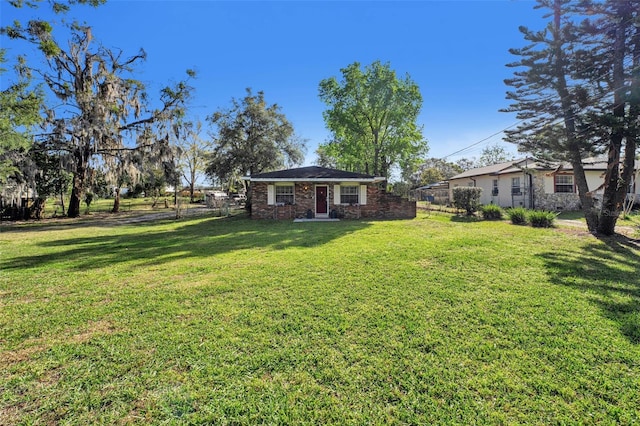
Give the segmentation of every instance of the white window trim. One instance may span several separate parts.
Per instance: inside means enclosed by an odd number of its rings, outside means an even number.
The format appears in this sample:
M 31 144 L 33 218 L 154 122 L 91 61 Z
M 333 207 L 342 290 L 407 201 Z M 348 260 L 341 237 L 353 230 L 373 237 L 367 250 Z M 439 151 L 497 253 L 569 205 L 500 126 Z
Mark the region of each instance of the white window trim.
M 293 203 L 295 203 L 295 184 L 292 182 L 278 182 L 274 184 L 267 184 L 267 205 L 276 205 L 276 186 L 293 186 L 293 196 L 294 198 Z
M 573 174 L 555 174 L 554 177 L 554 183 L 553 181 L 554 189 L 554 193 L 559 194 L 572 194 L 576 193 L 575 183 L 575 179 Z M 558 178 L 565 177 L 570 178 L 571 183 L 558 183 Z M 571 189 L 571 191 L 558 191 L 558 187 L 567 187 Z
M 292 187 L 293 189 L 292 193 L 293 199 L 292 203 L 290 204 L 295 204 L 295 184 L 292 182 L 278 182 L 276 183 L 275 183 L 273 192 L 274 192 L 273 204 L 277 204 L 277 191 L 276 187 Z
M 360 184 L 352 182 L 344 182 L 334 186 L 334 198 L 334 205 L 345 205 L 343 206 L 353 205 L 350 203 L 341 203 L 341 187 L 357 187 L 356 195 L 358 196 L 358 201 L 356 205 L 367 205 L 367 185 Z

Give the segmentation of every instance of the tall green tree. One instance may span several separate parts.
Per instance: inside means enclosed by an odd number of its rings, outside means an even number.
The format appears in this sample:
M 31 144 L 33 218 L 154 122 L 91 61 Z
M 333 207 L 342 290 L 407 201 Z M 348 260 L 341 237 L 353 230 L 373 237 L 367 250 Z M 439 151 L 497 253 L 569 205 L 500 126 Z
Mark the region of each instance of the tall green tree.
M 145 51 L 124 59 L 122 52 L 95 45 L 90 27 L 74 24 L 70 25 L 71 35 L 67 49 L 54 37 L 52 27 L 43 21 L 31 21 L 25 37 L 39 46 L 47 61 L 48 68 L 38 71 L 42 76 L 49 91 L 62 102 L 63 108 L 46 108 L 46 129 L 38 142 L 42 151 L 65 152 L 69 157 L 69 170 L 73 176 L 71 195 L 67 214 L 70 218 L 79 216 L 91 163 L 95 161 L 108 163 L 123 152 L 153 146 L 159 138 L 143 138 L 144 135 L 156 135 L 148 129 L 167 128 L 162 124 L 182 115 L 191 90 L 185 80 L 161 90 L 159 107 L 152 108 L 144 86 L 141 82 L 133 78 L 135 66 L 146 58 Z M 194 72 L 188 71 L 189 78 Z
M 633 177 L 638 146 L 640 115 L 640 0 L 612 0 L 604 3 L 597 2 L 581 4 L 583 14 L 592 13 L 600 7 L 600 12 L 597 16 L 592 15 L 583 24 L 581 29 L 589 38 L 589 44 L 580 52 L 576 75 L 590 82 L 589 94 L 600 101 L 588 110 L 587 118 L 589 124 L 584 133 L 588 138 L 601 142 L 607 157 L 607 168 L 604 179 L 602 203 L 598 218 L 598 234 L 610 235 L 614 233 L 617 220 L 622 210 L 627 191 Z
M 228 109 L 221 109 L 206 118 L 211 126 L 213 150 L 209 157 L 206 173 L 212 180 L 218 179 L 225 181 L 234 176 L 245 176 L 301 164 L 304 159 L 305 141 L 295 135 L 293 127 L 277 104 L 268 105 L 264 97 L 264 92 L 260 91 L 254 95 L 249 87 L 245 97 L 240 100 L 232 99 L 232 107 Z
M 362 69 L 360 62 L 356 62 L 341 70 L 342 80 L 332 77 L 321 81 L 319 85 L 319 97 L 329 107 L 323 114 L 326 125 L 333 135 L 331 142 L 321 145 L 320 150 L 323 159 L 332 158 L 337 166 L 350 170 L 381 176 L 388 177 L 393 166 L 397 166 L 406 174 L 413 170 L 428 151 L 428 145 L 422 134 L 422 129 L 416 122 L 422 106 L 422 97 L 417 85 L 408 74 L 400 79 L 388 64 L 376 61 Z
M 521 59 L 509 65 L 516 68 L 513 78 L 505 81 L 514 89 L 506 95 L 515 102 L 505 111 L 515 112 L 523 122 L 514 130 L 507 132 L 507 139 L 518 144 L 521 149 L 542 157 L 571 163 L 582 206 L 590 232 L 612 235 L 631 178 L 636 151 L 638 111 L 638 71 L 640 67 L 640 29 L 638 25 L 640 6 L 639 0 L 619 0 L 603 2 L 554 0 L 539 0 L 537 7 L 549 9 L 552 19 L 544 30 L 534 32 L 522 26 L 521 31 L 530 44 L 523 48 L 510 50 Z M 601 208 L 596 208 L 593 197 L 595 188 L 588 188 L 582 159 L 605 152 L 607 156 L 608 168 L 603 189 L 604 193 Z
M 569 13 L 566 6 L 568 2 L 552 0 L 553 4 L 547 0 L 538 2 L 538 8 L 550 8 L 553 12 L 553 19 L 542 31 L 533 31 L 525 27 L 519 27 L 525 39 L 531 43 L 523 48 L 509 50 L 512 54 L 521 57 L 518 61 L 507 65 L 515 68 L 514 77 L 504 81 L 507 85 L 512 86 L 515 90 L 507 92 L 507 98 L 515 101 L 505 112 L 517 112 L 517 118 L 524 121 L 516 129 L 507 131 L 507 140 L 518 144 L 520 150 L 528 151 L 538 156 L 570 162 L 573 167 L 576 184 L 589 229 L 593 230 L 597 229 L 597 215 L 593 212 L 594 203 L 592 195 L 589 191 L 582 160 L 592 154 L 594 148 L 592 142 L 579 137 L 577 120 L 581 119 L 575 112 L 580 110 L 579 100 L 583 92 L 582 85 L 576 84 L 571 88 L 567 82 L 571 75 L 572 68 L 566 52 L 573 52 L 578 41 L 577 30 L 572 21 L 563 18 Z M 561 130 L 560 138 L 550 137 L 550 132 L 554 132 L 554 136 L 558 136 L 557 130 Z

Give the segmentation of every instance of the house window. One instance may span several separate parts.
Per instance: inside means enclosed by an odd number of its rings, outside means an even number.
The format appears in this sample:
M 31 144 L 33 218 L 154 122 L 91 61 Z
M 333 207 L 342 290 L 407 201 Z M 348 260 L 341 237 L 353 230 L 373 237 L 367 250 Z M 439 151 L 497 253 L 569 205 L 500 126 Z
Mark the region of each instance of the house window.
M 340 204 L 357 204 L 359 201 L 359 186 L 340 186 Z
M 494 179 L 492 185 L 492 194 L 493 196 L 497 196 L 499 192 L 498 187 L 498 180 L 496 179 Z
M 521 188 L 520 181 L 520 177 L 514 177 L 512 178 L 512 182 L 511 191 L 512 195 L 521 195 Z
M 278 204 L 294 204 L 294 185 L 279 185 L 275 187 L 275 202 Z
M 555 175 L 554 180 L 555 180 L 554 184 L 556 193 L 571 193 L 575 192 L 574 189 L 574 184 L 573 175 Z

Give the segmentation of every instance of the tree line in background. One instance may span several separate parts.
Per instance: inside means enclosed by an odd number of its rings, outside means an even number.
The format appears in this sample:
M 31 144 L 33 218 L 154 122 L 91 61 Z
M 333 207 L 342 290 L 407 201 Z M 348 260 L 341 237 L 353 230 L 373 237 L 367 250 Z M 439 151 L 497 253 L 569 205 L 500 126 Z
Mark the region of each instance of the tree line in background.
M 493 144 L 482 149 L 479 158 L 461 158 L 453 162 L 448 161 L 440 158 L 429 158 L 425 160 L 417 166 L 413 173 L 408 176 L 407 182 L 412 189 L 447 180 L 456 175 L 470 169 L 484 167 L 515 160 L 514 156 L 510 153 L 502 146 L 498 144 Z

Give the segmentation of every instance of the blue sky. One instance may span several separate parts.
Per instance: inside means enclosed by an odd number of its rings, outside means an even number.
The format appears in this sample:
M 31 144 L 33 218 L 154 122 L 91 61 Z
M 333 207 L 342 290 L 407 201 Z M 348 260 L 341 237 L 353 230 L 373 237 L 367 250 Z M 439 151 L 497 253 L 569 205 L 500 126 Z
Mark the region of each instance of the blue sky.
M 192 85 L 197 89 L 191 105 L 191 117 L 202 120 L 220 107 L 229 107 L 231 99 L 244 97 L 246 87 L 264 91 L 266 100 L 279 105 L 300 136 L 309 140 L 305 164 L 313 164 L 315 147 L 329 137 L 322 116 L 325 107 L 318 98 L 318 84 L 322 79 L 340 75 L 340 69 L 356 61 L 366 65 L 378 59 L 389 64 L 401 75 L 408 73 L 421 89 L 424 107 L 418 121 L 430 146 L 429 157 L 446 157 L 453 161 L 461 157 L 477 157 L 485 146 L 497 143 L 514 152 L 513 145 L 501 143 L 501 135 L 488 137 L 517 122 L 515 115 L 497 111 L 507 106 L 505 80 L 513 72 L 504 65 L 514 60 L 507 49 L 525 44 L 518 27 L 542 28 L 545 23 L 532 0 L 382 2 L 378 1 L 263 1 L 259 2 L 111 0 L 99 8 L 75 7 L 69 16 L 92 25 L 94 37 L 107 47 L 118 48 L 133 56 L 142 47 L 148 53 L 147 61 L 139 67 L 139 78 L 146 82 L 153 98 L 166 83 L 182 79 L 187 68 L 197 69 L 198 76 Z M 44 10 L 15 10 L 3 1 L 0 11 L 2 26 L 17 18 L 24 19 L 43 15 Z M 2 39 L 2 46 L 10 49 L 9 55 L 19 53 L 17 45 Z M 485 142 L 459 154 L 449 155 L 487 138 Z

